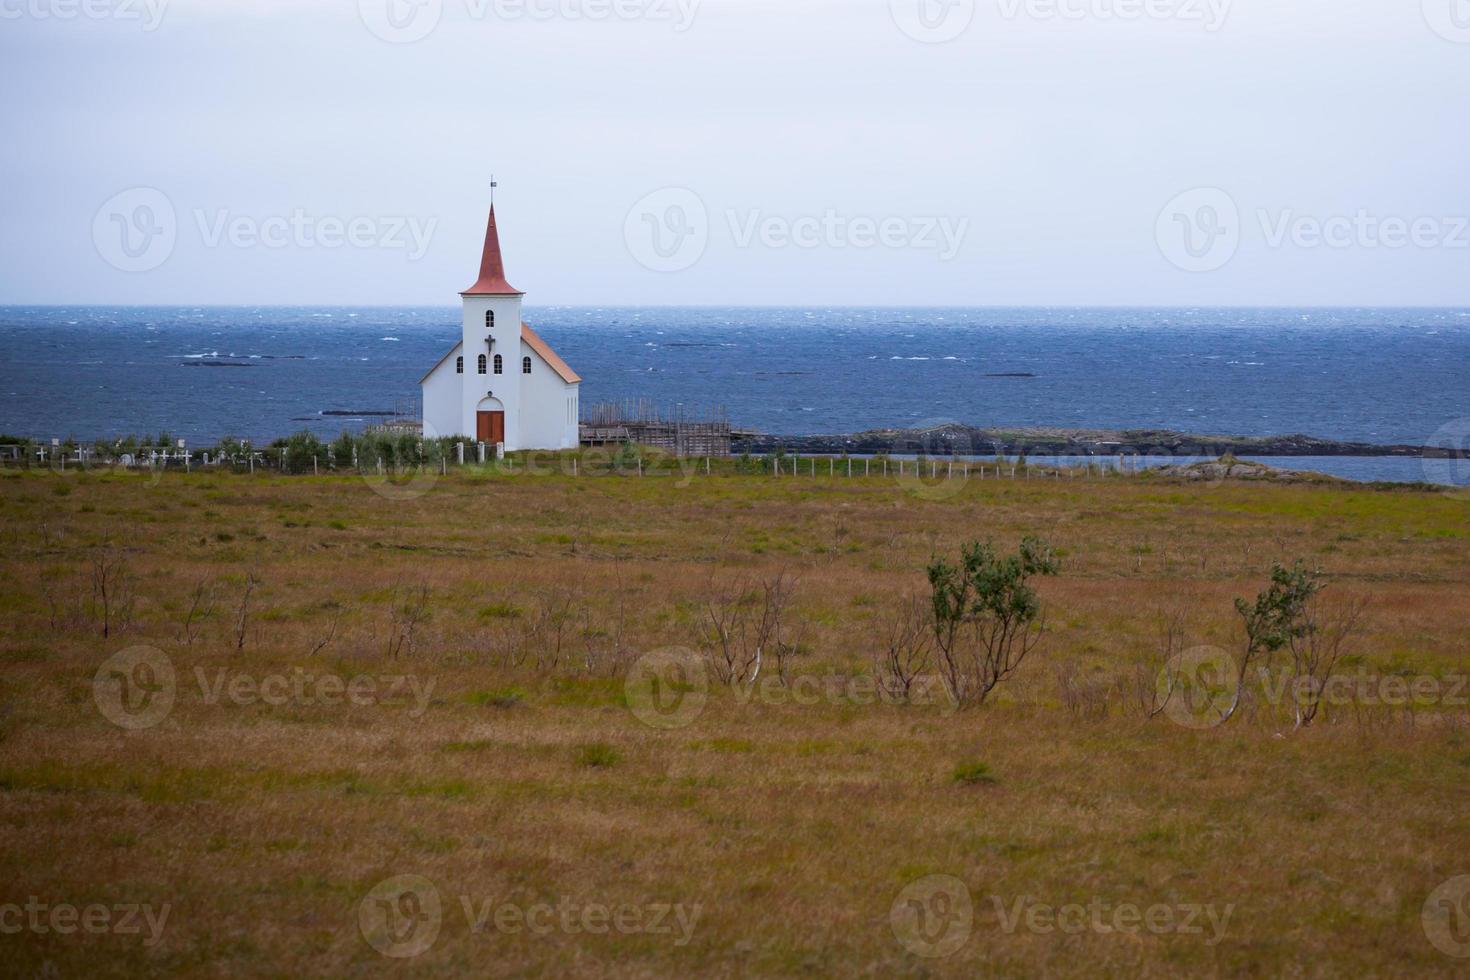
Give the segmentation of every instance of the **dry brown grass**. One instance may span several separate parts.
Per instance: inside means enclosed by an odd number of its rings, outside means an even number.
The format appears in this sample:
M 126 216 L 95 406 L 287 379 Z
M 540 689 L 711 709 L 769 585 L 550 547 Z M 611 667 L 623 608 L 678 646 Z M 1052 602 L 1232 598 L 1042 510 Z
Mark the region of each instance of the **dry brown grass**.
M 1441 675 L 1470 673 L 1470 503 L 1444 495 L 1311 487 L 1174 485 L 1146 480 L 971 482 L 946 499 L 926 500 L 889 481 L 720 476 L 695 478 L 451 476 L 414 501 L 387 501 L 359 480 L 196 475 L 148 484 L 120 476 L 7 476 L 0 480 L 3 698 L 0 708 L 0 903 L 170 903 L 163 939 L 149 948 L 135 935 L 0 934 L 6 973 L 302 975 L 374 974 L 605 975 L 1452 975 L 1466 968 L 1426 939 L 1420 913 L 1433 888 L 1470 870 L 1470 717 L 1465 708 L 1340 707 L 1300 734 L 1269 704 L 1212 731 L 1147 720 L 1117 690 L 1157 645 L 1156 613 L 1185 608 L 1191 643 L 1237 644 L 1231 600 L 1260 589 L 1272 560 L 1302 557 L 1329 570 L 1335 590 L 1372 599 L 1354 670 Z M 1045 536 L 1065 555 L 1062 576 L 1041 581 L 1050 632 L 1036 657 L 981 710 L 956 713 L 818 697 L 813 705 L 746 701 L 721 689 L 689 727 L 664 731 L 641 724 L 624 705 L 623 672 L 642 651 L 693 642 L 703 601 L 722 583 L 794 573 L 805 631 L 794 664 L 797 675 L 844 678 L 869 671 L 900 594 L 922 588 L 925 559 L 978 536 L 1012 547 L 1025 533 Z M 1224 936 L 1006 932 L 993 901 L 1234 905 Z M 479 902 L 700 905 L 688 943 L 675 935 L 471 932 L 459 896 Z M 249 674 L 409 675 L 433 688 L 429 705 L 206 704 L 194 671 Z M 179 700 L 159 726 L 124 732 L 98 712 L 92 678 L 105 658 L 136 643 L 162 649 L 178 668 Z M 359 933 L 358 906 L 377 882 L 401 873 L 427 876 L 444 899 L 442 931 L 429 951 L 407 960 L 384 959 Z M 907 884 L 935 873 L 960 878 L 974 899 L 972 934 L 952 956 L 925 959 L 894 935 L 889 912 Z M 88 610 L 87 577 L 102 550 L 126 558 L 132 621 L 106 638 Z M 1057 663 L 1091 682 L 1086 710 L 1068 708 L 1058 688 Z M 198 582 L 211 583 L 215 610 L 187 643 L 184 627 Z M 957 766 L 984 762 L 994 781 L 956 781 Z M 248 576 L 259 579 L 237 631 Z M 426 588 L 427 619 L 412 609 Z

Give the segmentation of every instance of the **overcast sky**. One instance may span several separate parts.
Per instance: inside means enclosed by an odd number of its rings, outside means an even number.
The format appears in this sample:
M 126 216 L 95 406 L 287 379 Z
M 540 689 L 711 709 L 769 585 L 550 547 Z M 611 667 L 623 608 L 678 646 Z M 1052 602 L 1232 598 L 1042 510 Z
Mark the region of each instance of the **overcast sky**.
M 127 303 L 450 304 L 474 280 L 493 172 L 509 279 L 535 304 L 802 304 L 822 305 L 1195 304 L 1470 305 L 1470 0 L 862 0 L 199 0 L 0 0 L 0 196 L 0 303 Z

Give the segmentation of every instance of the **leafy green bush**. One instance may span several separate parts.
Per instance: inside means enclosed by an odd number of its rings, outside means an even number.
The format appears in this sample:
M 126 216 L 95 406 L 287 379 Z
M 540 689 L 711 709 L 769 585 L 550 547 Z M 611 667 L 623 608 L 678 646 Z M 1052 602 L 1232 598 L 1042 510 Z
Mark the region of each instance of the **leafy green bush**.
M 1024 539 L 1017 554 L 1001 557 L 989 543 L 973 541 L 963 546 L 957 564 L 936 557 L 927 568 L 932 594 L 934 630 L 940 673 L 955 704 L 964 707 L 981 704 L 998 683 L 1010 676 L 1040 640 L 1041 603 L 1030 581 L 1031 577 L 1057 575 L 1061 563 L 1049 545 L 1033 536 Z

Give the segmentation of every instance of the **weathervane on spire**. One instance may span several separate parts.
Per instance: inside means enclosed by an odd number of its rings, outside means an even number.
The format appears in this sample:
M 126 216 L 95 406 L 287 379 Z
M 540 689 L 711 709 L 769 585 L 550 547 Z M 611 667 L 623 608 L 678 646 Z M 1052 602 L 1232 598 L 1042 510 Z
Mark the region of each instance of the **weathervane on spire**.
M 495 190 L 498 186 L 498 183 L 495 179 L 494 175 L 492 173 L 492 178 L 490 183 L 491 191 L 491 205 L 494 205 Z

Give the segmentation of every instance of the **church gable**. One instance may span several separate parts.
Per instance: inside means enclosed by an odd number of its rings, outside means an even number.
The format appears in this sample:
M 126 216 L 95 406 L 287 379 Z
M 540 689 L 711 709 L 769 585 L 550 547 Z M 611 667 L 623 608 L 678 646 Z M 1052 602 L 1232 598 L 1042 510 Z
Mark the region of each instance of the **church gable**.
M 438 371 L 451 361 L 450 360 L 461 352 L 463 348 L 463 341 L 456 343 L 453 348 L 422 377 L 419 383 L 421 385 L 425 383 Z

